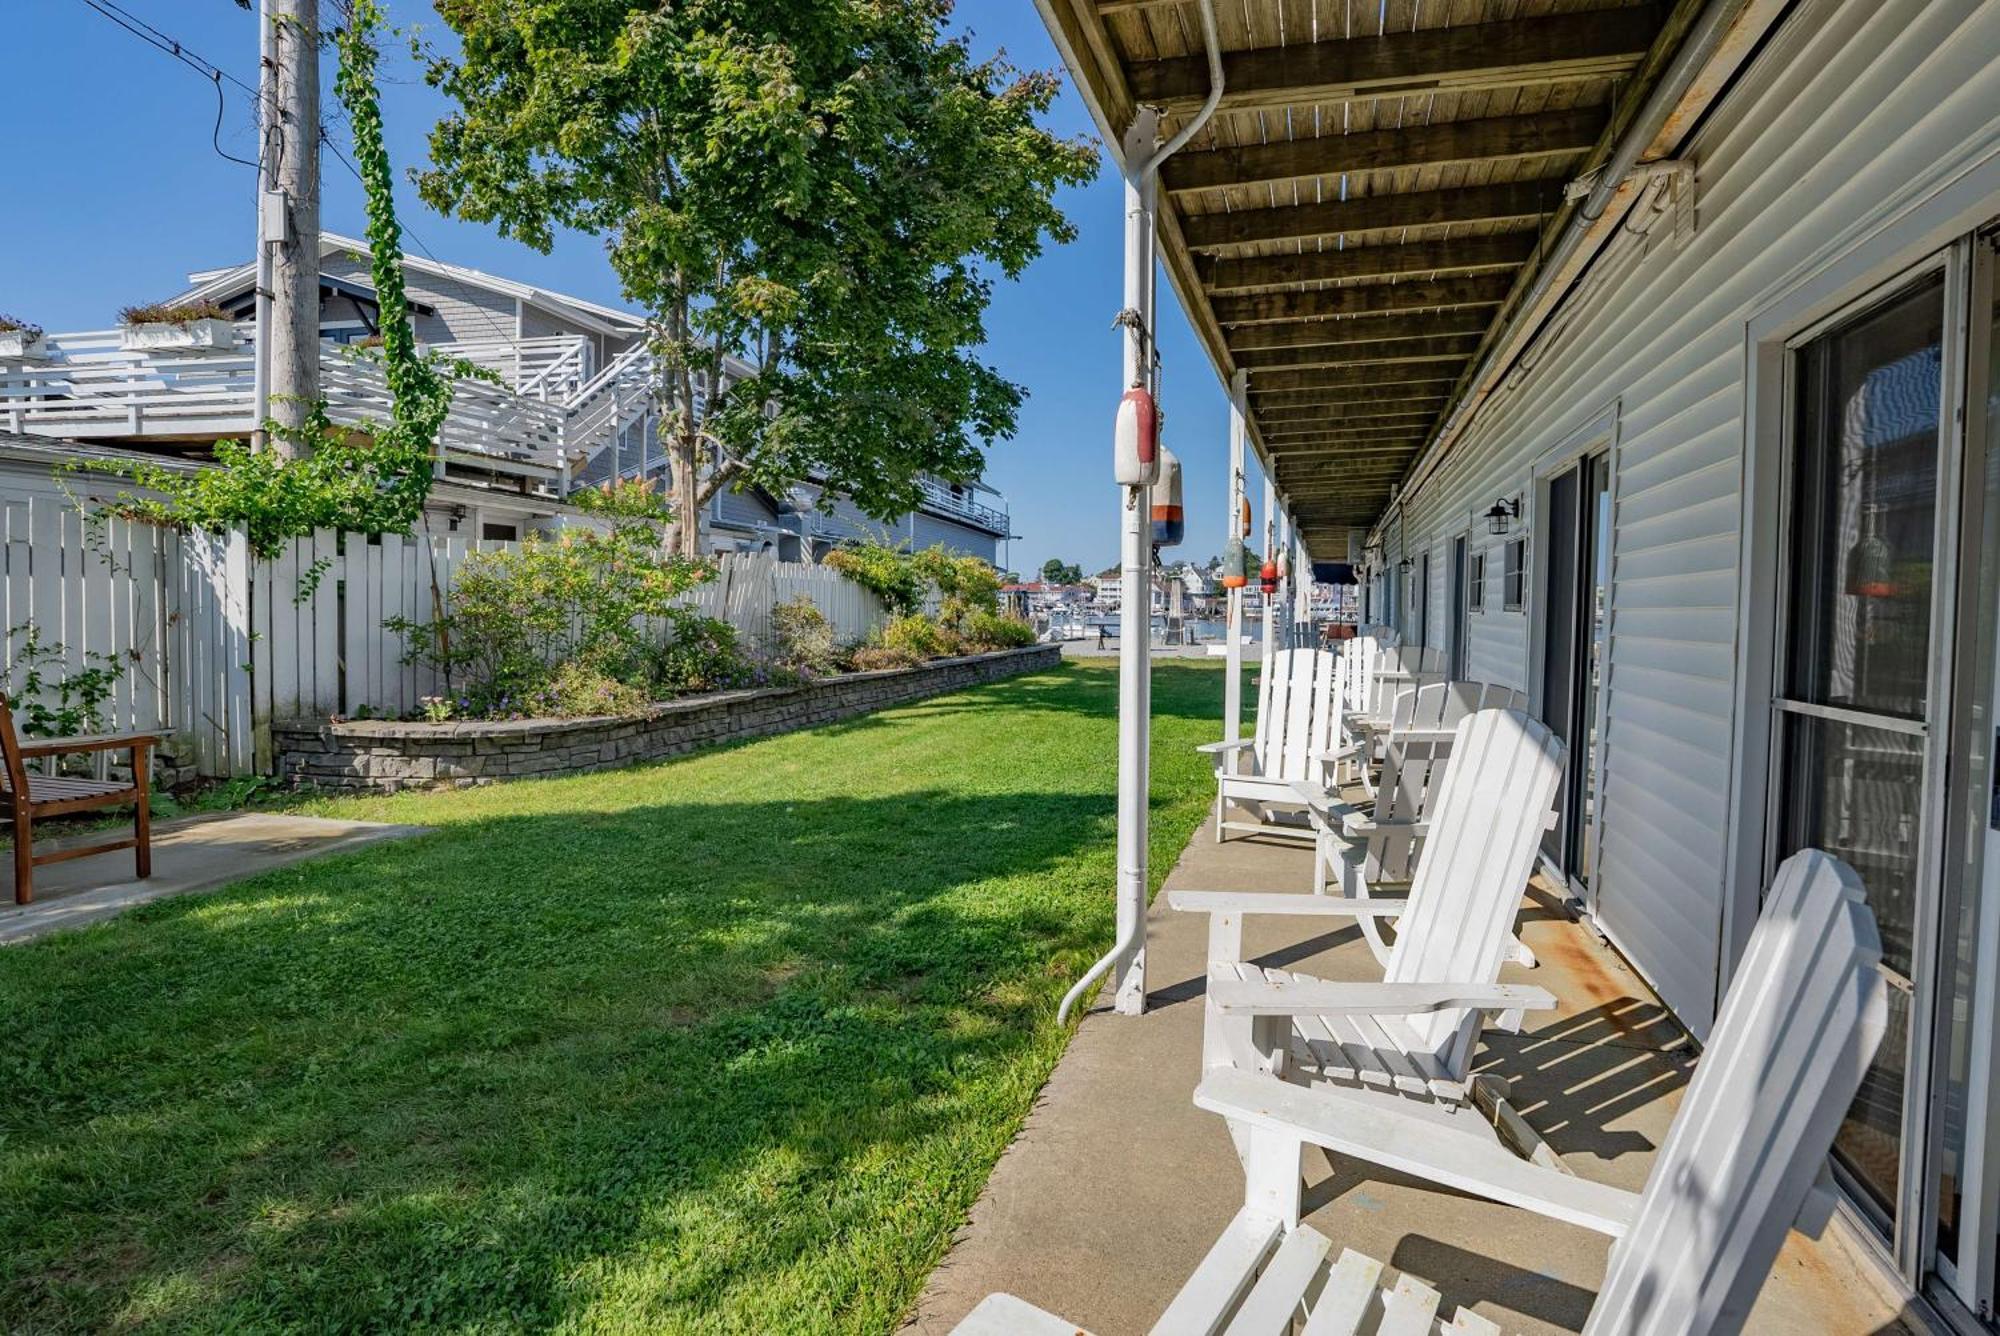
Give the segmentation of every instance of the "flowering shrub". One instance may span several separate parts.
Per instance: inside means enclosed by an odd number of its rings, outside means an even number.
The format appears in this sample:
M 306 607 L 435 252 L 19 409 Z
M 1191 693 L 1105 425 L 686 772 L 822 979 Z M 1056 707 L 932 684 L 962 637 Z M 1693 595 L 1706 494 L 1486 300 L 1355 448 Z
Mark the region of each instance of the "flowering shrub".
M 967 647 L 978 650 L 993 650 L 1026 646 L 1036 642 L 1036 633 L 1032 625 L 1024 620 L 985 610 L 977 610 L 968 614 L 964 621 L 962 633 Z
M 955 654 L 959 649 L 957 635 L 921 613 L 891 619 L 882 630 L 880 639 L 883 647 L 903 654 L 915 661 Z
M 803 677 L 810 677 L 838 671 L 842 657 L 833 625 L 807 595 L 799 594 L 774 608 L 770 617 L 778 668 Z
M 556 692 L 559 671 L 570 665 L 596 679 L 620 684 L 644 695 L 684 669 L 666 666 L 675 649 L 693 616 L 675 601 L 714 573 L 712 565 L 664 554 L 653 525 L 626 521 L 605 534 L 576 530 L 551 540 L 532 535 L 515 549 L 473 554 L 461 567 L 446 613 L 428 624 L 397 617 L 385 624 L 405 637 L 408 661 L 430 664 L 445 677 L 466 716 L 558 711 L 588 695 L 577 677 L 566 691 Z
M 760 673 L 741 647 L 734 627 L 727 622 L 675 608 L 669 619 L 671 632 L 654 650 L 650 677 L 655 688 L 662 697 L 763 684 Z

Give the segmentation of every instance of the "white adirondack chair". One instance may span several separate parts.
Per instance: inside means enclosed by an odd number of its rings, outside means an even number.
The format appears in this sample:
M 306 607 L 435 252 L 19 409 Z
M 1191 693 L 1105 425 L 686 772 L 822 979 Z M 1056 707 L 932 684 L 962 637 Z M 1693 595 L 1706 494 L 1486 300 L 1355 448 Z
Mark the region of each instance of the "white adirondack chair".
M 1337 777 L 1358 779 L 1372 797 L 1375 785 L 1373 772 L 1394 719 L 1394 703 L 1403 691 L 1445 680 L 1446 670 L 1441 650 L 1401 645 L 1381 648 L 1361 676 L 1343 714 L 1342 735 L 1327 760 Z
M 1371 812 L 1344 802 L 1322 790 L 1303 788 L 1299 791 L 1315 831 L 1314 892 L 1327 894 L 1330 874 L 1345 898 L 1367 899 L 1380 890 L 1407 888 L 1428 830 L 1432 803 L 1442 787 L 1457 724 L 1480 709 L 1526 710 L 1526 695 L 1515 689 L 1479 682 L 1437 682 L 1397 693 Z M 1379 962 L 1388 964 L 1388 949 L 1379 920 L 1366 916 L 1358 921 Z M 1532 967 L 1533 955 L 1514 938 L 1515 959 Z
M 1217 843 L 1230 831 L 1272 834 L 1306 841 L 1315 838 L 1309 824 L 1276 821 L 1278 813 L 1298 813 L 1301 804 L 1293 785 L 1303 782 L 1323 787 L 1324 769 L 1320 759 L 1337 735 L 1340 702 L 1333 689 L 1337 654 L 1326 649 L 1301 648 L 1275 652 L 1261 676 L 1254 737 L 1207 744 L 1198 749 L 1212 758 L 1217 784 L 1214 817 Z M 1254 820 L 1230 819 L 1230 804 L 1241 805 Z
M 1403 1167 L 1469 1192 L 1595 1229 L 1615 1238 L 1604 1280 L 1583 1331 L 1588 1336 L 1728 1336 L 1742 1330 L 1790 1226 L 1817 1237 L 1832 1213 L 1833 1193 L 1821 1174 L 1837 1128 L 1887 1027 L 1877 930 L 1854 871 L 1822 851 L 1806 850 L 1786 861 L 1662 1151 L 1639 1195 L 1592 1183 L 1411 1118 L 1385 1118 L 1253 1072 L 1211 1072 L 1195 1102 L 1252 1125 L 1255 1139 L 1246 1163 L 1246 1202 L 1155 1326 L 1156 1336 L 1219 1332 L 1281 1336 L 1303 1315 L 1306 1336 L 1342 1336 L 1363 1331 L 1491 1336 L 1499 1327 L 1462 1307 L 1449 1322 L 1439 1317 L 1440 1295 L 1407 1273 L 1392 1288 L 1381 1286 L 1382 1264 L 1349 1249 L 1329 1265 L 1330 1240 L 1297 1220 L 1297 1162 L 1305 1142 Z M 960 1333 L 1078 1334 L 1078 1329 L 1011 1296 L 995 1294 L 968 1317 Z
M 1425 848 L 1404 899 L 1176 890 L 1168 893 L 1173 908 L 1210 914 L 1203 1066 L 1275 1071 L 1302 1082 L 1357 1083 L 1392 1103 L 1418 1099 L 1446 1125 L 1481 1122 L 1476 1113 L 1456 1116 L 1471 1100 L 1469 1065 L 1479 1027 L 1490 1017 L 1507 1029 L 1518 1028 L 1521 1011 L 1555 1005 L 1546 990 L 1497 983 L 1541 835 L 1554 819 L 1564 749 L 1548 728 L 1519 710 L 1479 710 L 1460 720 L 1453 734 L 1452 757 L 1434 800 Z M 1259 967 L 1242 959 L 1243 918 L 1250 914 L 1389 920 L 1397 925 L 1378 984 L 1326 983 L 1306 975 Z

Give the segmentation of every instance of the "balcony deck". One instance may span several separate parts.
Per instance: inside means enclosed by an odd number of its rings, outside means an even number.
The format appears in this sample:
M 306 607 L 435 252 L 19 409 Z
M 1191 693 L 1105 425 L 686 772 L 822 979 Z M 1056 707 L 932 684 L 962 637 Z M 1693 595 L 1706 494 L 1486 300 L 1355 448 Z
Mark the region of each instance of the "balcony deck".
M 252 325 L 237 325 L 238 342 L 228 350 L 125 349 L 119 329 L 50 334 L 42 359 L 0 362 L 0 425 L 17 432 L 99 442 L 201 442 L 247 436 L 254 428 L 255 376 Z M 456 382 L 452 410 L 439 436 L 440 461 L 550 483 L 563 473 L 569 398 L 587 379 L 584 340 L 546 339 L 503 345 L 446 345 L 436 350 L 486 366 L 504 383 L 465 377 Z M 358 425 L 386 419 L 391 401 L 382 367 L 350 348 L 323 341 L 321 349 L 322 390 L 334 421 Z
M 1098 1011 L 1085 1020 L 1018 1138 L 1001 1159 L 959 1239 L 930 1279 L 910 1330 L 942 1336 L 987 1293 L 1008 1290 L 1101 1336 L 1147 1331 L 1241 1202 L 1242 1177 L 1222 1121 L 1190 1103 L 1199 1061 L 1206 921 L 1168 909 L 1162 894 L 1149 914 L 1150 1010 L 1138 1019 Z M 1521 920 L 1521 935 L 1544 963 L 1532 972 L 1508 966 L 1507 981 L 1539 984 L 1558 996 L 1560 1009 L 1533 1017 L 1520 1035 L 1488 1035 L 1478 1066 L 1511 1079 L 1518 1107 L 1579 1175 L 1633 1189 L 1641 1187 L 1692 1069 L 1681 1032 L 1645 985 L 1586 929 L 1566 919 L 1537 882 Z M 1308 1150 L 1308 1221 L 1335 1241 L 1405 1269 L 1513 1333 L 1561 1333 L 1581 1327 L 1603 1274 L 1609 1241 L 1586 1230 Z M 1862 1278 L 1870 1272 L 1836 1225 L 1818 1242 L 1791 1235 L 1747 1329 L 1763 1336 L 1839 1336 L 1924 1330 Z M 1166 886 L 1309 892 L 1310 851 L 1257 838 L 1216 845 L 1207 825 L 1195 833 Z M 1379 977 L 1368 949 L 1352 927 L 1302 940 L 1297 924 L 1250 919 L 1244 945 L 1263 962 L 1339 980 Z

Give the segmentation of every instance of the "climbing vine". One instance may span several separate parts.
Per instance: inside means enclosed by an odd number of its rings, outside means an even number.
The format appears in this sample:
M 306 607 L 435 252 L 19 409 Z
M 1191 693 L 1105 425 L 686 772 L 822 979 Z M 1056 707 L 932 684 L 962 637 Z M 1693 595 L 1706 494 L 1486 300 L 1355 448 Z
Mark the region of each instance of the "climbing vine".
M 333 37 L 340 61 L 335 88 L 352 124 L 354 155 L 364 189 L 371 273 L 380 315 L 381 345 L 355 354 L 381 361 L 391 397 L 389 421 L 339 425 L 329 418 L 323 401 L 309 406 L 300 425 L 264 424 L 267 434 L 300 446 L 294 458 L 232 440 L 216 444 L 216 467 L 189 474 L 156 465 L 92 465 L 124 472 L 149 495 L 120 492 L 109 512 L 178 528 L 214 531 L 242 528 L 252 553 L 265 559 L 278 554 L 287 540 L 327 528 L 374 533 L 407 532 L 419 521 L 432 482 L 432 443 L 452 404 L 452 377 L 491 375 L 463 360 L 419 355 L 409 318 L 401 262 L 401 240 L 377 90 L 375 37 L 383 20 L 377 0 L 352 0 L 350 22 Z

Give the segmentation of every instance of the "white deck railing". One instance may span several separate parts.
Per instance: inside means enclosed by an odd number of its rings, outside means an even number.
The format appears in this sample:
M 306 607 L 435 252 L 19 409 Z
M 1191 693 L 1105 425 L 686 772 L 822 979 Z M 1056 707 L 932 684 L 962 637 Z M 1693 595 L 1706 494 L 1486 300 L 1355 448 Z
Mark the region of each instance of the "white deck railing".
M 247 324 L 239 327 L 245 342 L 229 351 L 124 350 L 119 329 L 49 335 L 46 360 L 0 362 L 0 423 L 17 432 L 85 439 L 128 438 L 189 439 L 248 434 L 254 429 L 254 358 Z M 567 413 L 563 405 L 478 379 L 457 380 L 451 411 L 439 434 L 440 458 L 549 480 L 560 474 Z M 386 420 L 391 402 L 382 366 L 330 342 L 321 344 L 322 392 L 334 421 L 353 424 Z M 538 374 L 557 366 L 572 349 L 547 348 L 536 369 Z

